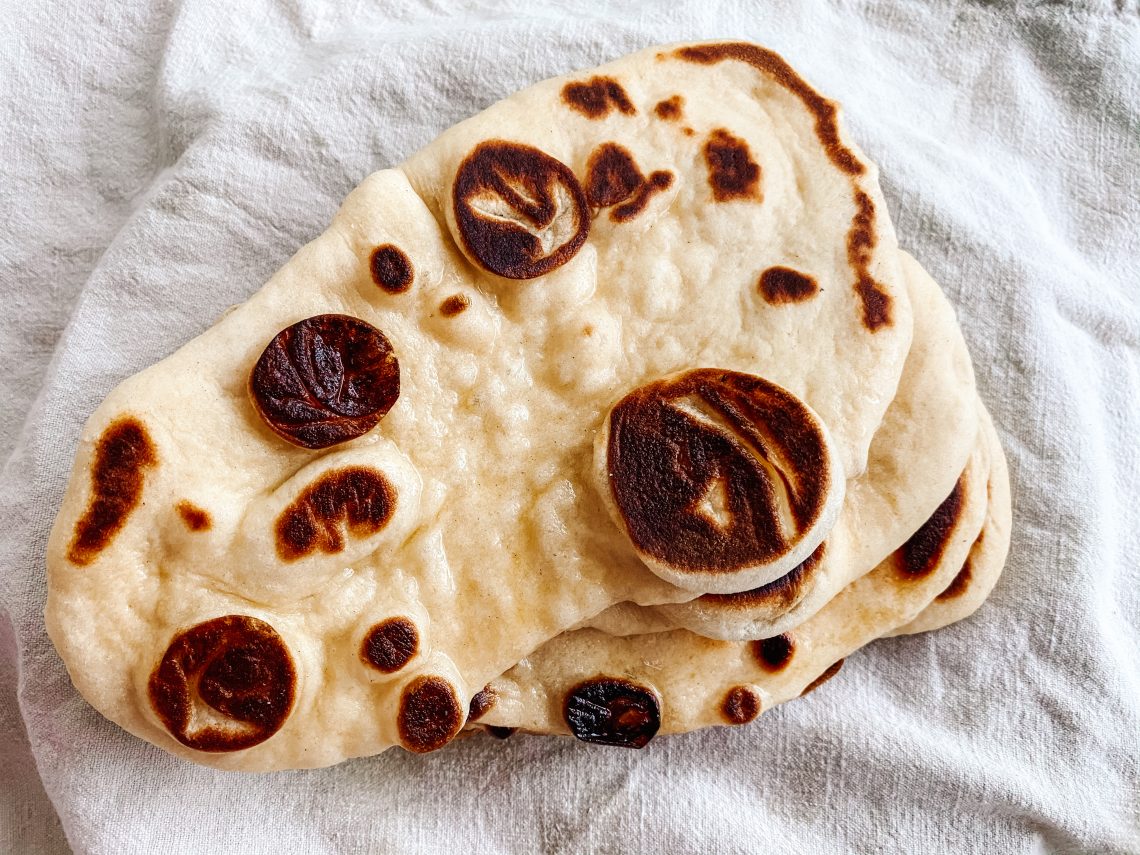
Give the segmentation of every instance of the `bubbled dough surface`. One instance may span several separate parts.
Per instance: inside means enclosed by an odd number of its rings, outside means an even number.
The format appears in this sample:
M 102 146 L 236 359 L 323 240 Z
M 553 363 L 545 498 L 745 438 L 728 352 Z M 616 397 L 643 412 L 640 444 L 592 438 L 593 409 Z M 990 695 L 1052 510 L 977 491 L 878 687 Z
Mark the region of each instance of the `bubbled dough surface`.
M 518 728 L 539 733 L 569 733 L 561 712 L 566 693 L 583 680 L 600 675 L 626 679 L 655 690 L 661 701 L 661 733 L 678 733 L 726 723 L 720 711 L 724 695 L 735 686 L 747 686 L 758 695 L 762 712 L 798 696 L 829 667 L 877 638 L 912 620 L 952 581 L 982 527 L 986 511 L 990 443 L 980 436 L 966 466 L 967 487 L 963 507 L 937 565 L 921 579 L 901 580 L 892 556 L 846 587 L 820 611 L 794 631 L 795 649 L 788 665 L 774 674 L 759 666 L 748 642 L 717 641 L 679 629 L 653 634 L 616 637 L 589 627 L 556 637 L 491 684 L 499 697 L 494 707 L 480 720 L 480 724 Z
M 617 601 L 660 602 L 691 597 L 649 574 L 609 521 L 588 478 L 591 438 L 609 403 L 626 390 L 678 368 L 711 365 L 758 373 L 802 396 L 828 423 L 849 475 L 862 469 L 867 443 L 896 387 L 911 332 L 910 308 L 899 284 L 893 233 L 871 168 L 859 182 L 878 207 L 878 248 L 871 271 L 894 298 L 894 324 L 872 335 L 863 330 L 844 249 L 852 211 L 850 183 L 825 161 L 801 104 L 745 66 L 656 63 L 648 51 L 602 69 L 621 78 L 640 111 L 620 133 L 614 118 L 595 124 L 568 111 L 556 100 L 564 80 L 542 83 L 446 133 L 400 170 L 378 171 L 352 193 L 328 230 L 304 248 L 258 293 L 169 358 L 122 383 L 93 414 L 84 429 L 70 484 L 49 544 L 48 628 L 79 690 L 97 709 L 132 732 L 193 760 L 236 770 L 311 767 L 378 752 L 395 743 L 398 692 L 418 673 L 438 674 L 453 683 L 462 702 L 540 643 Z M 445 232 L 440 209 L 458 159 L 476 142 L 496 135 L 528 142 L 567 162 L 580 177 L 592 146 L 614 139 L 631 148 L 643 170 L 674 169 L 678 180 L 628 226 L 599 217 L 587 243 L 569 263 L 538 281 L 504 285 L 472 270 Z M 232 754 L 204 754 L 181 747 L 158 723 L 145 698 L 146 679 L 176 631 L 227 612 L 266 620 L 281 634 L 297 662 L 296 703 L 282 730 L 263 744 Z M 285 444 L 261 422 L 246 396 L 247 375 L 264 346 L 280 329 L 308 316 L 334 312 L 358 316 L 385 331 L 401 361 L 402 395 L 377 430 L 322 455 Z M 299 493 L 322 468 L 400 460 L 384 470 L 400 493 L 399 523 L 377 534 L 366 556 L 335 555 L 281 567 L 247 527 L 281 491 Z M 72 532 L 89 499 L 93 445 L 107 424 L 126 413 L 139 417 L 151 435 L 160 462 L 147 474 L 141 502 L 107 550 L 82 569 L 65 560 Z M 699 144 L 707 125 L 727 128 L 749 142 L 764 171 L 764 203 L 712 204 Z M 373 622 L 398 614 L 411 616 L 420 630 L 422 650 L 409 667 L 391 677 L 372 672 L 358 660 L 359 641 Z M 790 261 L 820 280 L 820 298 L 801 304 L 770 308 L 756 295 L 755 278 L 769 264 Z M 385 242 L 402 248 L 416 268 L 412 289 L 397 297 L 383 293 L 369 278 L 369 253 Z M 679 137 L 671 123 L 647 124 L 653 102 L 683 91 L 696 137 Z M 189 534 L 173 507 L 186 499 L 211 514 L 211 529 Z M 471 307 L 453 318 L 442 317 L 438 304 L 461 292 Z
M 838 521 L 829 534 L 825 554 L 807 581 L 808 590 L 800 601 L 776 617 L 765 610 L 710 608 L 702 611 L 700 602 L 646 608 L 627 603 L 619 604 L 597 616 L 589 625 L 619 635 L 683 628 L 714 638 L 741 640 L 774 636 L 793 628 L 812 616 L 850 582 L 869 571 L 910 537 L 949 494 L 975 444 L 978 427 L 975 383 L 971 359 L 951 305 L 935 282 L 907 252 L 898 253 L 914 312 L 914 339 L 906 360 L 896 397 L 891 403 L 871 444 L 867 471 L 850 482 Z

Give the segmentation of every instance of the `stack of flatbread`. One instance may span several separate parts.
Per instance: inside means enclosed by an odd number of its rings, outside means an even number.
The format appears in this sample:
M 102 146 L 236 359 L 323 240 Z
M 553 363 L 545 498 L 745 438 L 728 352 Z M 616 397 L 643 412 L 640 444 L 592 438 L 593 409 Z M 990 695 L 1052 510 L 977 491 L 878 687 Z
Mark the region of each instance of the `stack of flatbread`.
M 995 584 L 1009 547 L 1010 497 L 1002 450 L 975 388 L 971 361 L 951 307 L 935 282 L 897 244 L 874 167 L 844 132 L 837 109 L 775 53 L 747 43 L 655 47 L 591 71 L 539 83 L 453 128 L 399 167 L 371 174 L 347 199 L 331 225 L 246 302 L 165 360 L 120 384 L 88 420 L 48 550 L 47 627 L 79 691 L 106 717 L 172 753 L 226 769 L 260 770 L 322 766 L 396 746 L 435 751 L 469 728 L 571 735 L 588 742 L 639 748 L 656 735 L 745 722 L 833 676 L 845 658 L 878 637 L 936 629 L 973 613 Z

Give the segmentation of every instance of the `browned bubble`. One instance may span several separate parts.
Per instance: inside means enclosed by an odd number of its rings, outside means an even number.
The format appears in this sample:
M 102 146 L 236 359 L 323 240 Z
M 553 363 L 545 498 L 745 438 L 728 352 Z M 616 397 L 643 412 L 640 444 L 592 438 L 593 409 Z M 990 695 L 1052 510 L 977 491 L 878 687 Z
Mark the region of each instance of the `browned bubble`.
M 283 510 L 275 525 L 277 555 L 285 561 L 296 560 L 317 551 L 332 554 L 342 551 L 345 545 L 344 531 L 356 538 L 368 537 L 386 526 L 396 509 L 397 491 L 380 471 L 368 467 L 352 466 L 327 472 L 303 490 L 293 502 Z
M 611 410 L 607 465 L 612 496 L 631 540 L 640 551 L 673 568 L 693 572 L 729 572 L 772 559 L 788 551 L 824 508 L 830 486 L 830 472 L 821 465 L 827 458 L 825 440 L 816 419 L 798 398 L 761 378 L 730 371 L 699 369 L 642 386 L 627 395 Z M 787 531 L 778 508 L 785 503 L 798 530 Z M 715 494 L 723 506 L 718 516 L 710 516 L 704 505 Z
M 463 294 L 455 294 L 445 299 L 440 305 L 439 310 L 441 315 L 449 318 L 454 317 L 467 309 L 469 305 L 469 298 Z
M 68 554 L 69 561 L 77 565 L 88 565 L 106 547 L 124 526 L 128 517 L 140 502 L 147 470 L 157 465 L 158 461 L 156 450 L 143 423 L 134 417 L 126 416 L 114 421 L 104 429 L 96 444 L 92 474 L 91 496 L 86 510 L 77 523 Z
M 211 518 L 208 512 L 188 501 L 182 500 L 175 505 L 176 510 L 186 526 L 190 531 L 197 532 L 209 529 L 211 525 Z
M 618 222 L 627 222 L 643 212 L 652 196 L 669 188 L 673 182 L 673 173 L 666 171 L 654 171 L 641 185 L 629 200 L 615 207 L 610 213 L 611 220 Z
M 827 668 L 824 672 L 806 686 L 801 693 L 801 697 L 813 691 L 836 675 L 840 670 L 844 663 L 845 659 L 840 659 Z
M 421 753 L 438 750 L 458 734 L 463 724 L 463 713 L 454 687 L 444 678 L 436 676 L 420 676 L 414 680 L 403 690 L 397 720 L 397 724 L 402 744 L 410 751 Z
M 746 63 L 777 82 L 799 99 L 815 118 L 815 133 L 832 163 L 842 171 L 853 176 L 862 175 L 866 169 L 856 156 L 840 139 L 837 120 L 838 107 L 818 93 L 801 78 L 781 56 L 770 50 L 749 43 L 732 42 L 717 44 L 691 46 L 678 49 L 674 54 L 682 59 L 699 64 L 712 64 L 726 60 L 733 60 Z
M 736 686 L 727 692 L 721 704 L 721 713 L 730 724 L 744 724 L 752 721 L 758 716 L 761 710 L 761 701 L 759 695 L 752 689 L 746 686 Z
M 403 617 L 394 617 L 383 621 L 373 626 L 363 639 L 360 654 L 365 663 L 384 673 L 393 673 L 406 666 L 417 653 L 419 642 L 419 634 L 415 625 L 411 620 Z
M 654 171 L 646 178 L 627 149 L 615 143 L 604 143 L 592 152 L 587 165 L 586 193 L 589 204 L 596 208 L 616 206 L 610 213 L 611 221 L 626 222 L 643 212 L 653 194 L 669 188 L 673 181 L 673 173 L 666 171 Z
M 370 264 L 373 281 L 382 289 L 391 295 L 407 291 L 412 285 L 414 272 L 410 259 L 401 249 L 391 244 L 385 244 L 376 248 L 371 255 Z
M 494 690 L 491 686 L 487 685 L 473 696 L 469 705 L 468 722 L 473 722 L 478 720 L 490 710 L 496 702 L 497 696 Z
M 796 605 L 808 591 L 807 583 L 821 561 L 826 549 L 826 542 L 822 542 L 810 556 L 786 574 L 762 586 L 741 592 L 726 594 L 704 594 L 696 600 L 700 604 L 728 611 L 755 611 L 762 608 L 772 613 L 784 613 Z
M 803 301 L 815 296 L 819 289 L 815 280 L 811 277 L 785 266 L 773 266 L 763 271 L 759 279 L 758 288 L 765 300 L 772 304 L 783 304 Z
M 261 354 L 250 375 L 249 390 L 252 401 L 267 426 L 284 439 L 303 448 L 320 449 L 356 438 L 370 431 L 397 401 L 400 388 L 399 364 L 388 338 L 379 330 L 359 318 L 328 313 L 308 318 L 289 326 L 277 334 Z
M 453 187 L 452 201 L 459 239 L 468 255 L 489 272 L 510 279 L 531 279 L 542 275 L 566 263 L 580 249 L 588 234 L 590 218 L 584 192 L 570 168 L 534 147 L 501 140 L 492 140 L 480 144 L 467 156 L 458 169 Z M 553 238 L 556 231 L 563 241 L 555 245 Z M 547 235 L 549 246 L 545 247 L 541 235 Z M 557 217 L 563 221 L 555 228 Z
M 612 77 L 595 76 L 584 82 L 574 82 L 566 84 L 562 90 L 562 99 L 567 105 L 591 119 L 600 119 L 613 110 L 626 115 L 636 114 L 636 110 L 620 83 Z
M 914 579 L 926 576 L 937 567 L 965 509 L 966 482 L 964 474 L 956 483 L 950 494 L 939 506 L 932 515 L 897 551 L 897 567 L 904 577 Z
M 750 198 L 758 201 L 762 198 L 759 187 L 761 172 L 760 166 L 752 159 L 750 150 L 746 142 L 722 128 L 714 130 L 706 141 L 704 148 L 704 156 L 708 172 L 708 178 L 715 201 L 722 202 Z
M 659 101 L 655 106 L 654 111 L 656 116 L 660 119 L 667 121 L 678 121 L 682 116 L 682 109 L 684 101 L 683 97 L 677 93 L 666 99 Z
M 873 250 L 876 244 L 874 203 L 869 196 L 861 190 L 856 189 L 854 194 L 855 210 L 847 241 L 848 261 L 855 274 L 854 289 L 862 304 L 863 322 L 865 327 L 872 332 L 891 324 L 892 301 L 889 295 L 871 275 L 869 269 Z
M 795 652 L 795 644 L 794 637 L 790 631 L 776 636 L 751 642 L 751 651 L 758 664 L 766 671 L 773 673 L 779 672 L 788 666 Z
M 175 636 L 149 680 L 148 693 L 153 708 L 165 727 L 179 742 L 193 749 L 208 752 L 236 751 L 264 742 L 281 728 L 294 703 L 296 675 L 292 658 L 281 636 L 267 622 L 245 615 L 227 615 L 197 625 Z M 194 707 L 201 702 L 229 721 L 193 727 Z
M 568 692 L 563 707 L 564 718 L 575 738 L 591 743 L 633 748 L 643 748 L 657 732 L 660 726 L 660 704 L 656 694 L 650 689 L 624 679 L 599 677 L 579 684 Z

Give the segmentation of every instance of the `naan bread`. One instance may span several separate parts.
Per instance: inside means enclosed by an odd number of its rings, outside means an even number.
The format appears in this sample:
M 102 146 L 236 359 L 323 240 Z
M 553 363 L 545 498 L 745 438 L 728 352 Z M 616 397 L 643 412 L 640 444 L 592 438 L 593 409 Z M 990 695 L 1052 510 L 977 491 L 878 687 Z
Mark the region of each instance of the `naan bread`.
M 894 239 L 874 170 L 842 132 L 837 111 L 773 53 L 751 45 L 700 45 L 650 50 L 586 73 L 538 84 L 449 131 L 401 167 L 372 174 L 350 195 L 327 231 L 300 252 L 254 296 L 174 355 L 118 386 L 87 422 L 48 551 L 47 627 L 79 690 L 97 709 L 135 734 L 199 763 L 250 770 L 321 766 L 400 744 L 416 752 L 437 749 L 459 732 L 475 691 L 540 644 L 618 601 L 652 604 L 750 588 L 782 576 L 827 536 L 847 480 L 863 471 L 869 442 L 896 388 L 913 329 Z M 640 500 L 682 447 L 685 478 L 656 485 L 654 501 Z M 665 536 L 645 537 L 648 514 L 665 520 Z
M 774 706 L 800 696 L 836 671 L 843 659 L 871 641 L 913 620 L 956 577 L 981 529 L 986 512 L 991 449 L 997 443 L 990 429 L 980 436 L 965 471 L 932 516 L 911 538 L 870 572 L 853 582 L 815 615 L 790 633 L 751 642 L 716 641 L 682 630 L 647 635 L 612 636 L 595 629 L 581 629 L 555 638 L 487 687 L 479 722 L 487 727 L 518 728 L 537 733 L 571 733 L 584 741 L 641 748 L 656 733 L 678 733 L 719 724 L 743 724 Z
M 708 594 L 686 603 L 645 607 L 623 602 L 610 608 L 585 624 L 617 636 L 684 628 L 707 637 L 726 640 L 744 640 L 775 636 L 802 623 L 857 577 L 869 571 L 904 542 L 930 516 L 957 479 L 975 443 L 977 431 L 976 392 L 970 357 L 952 308 L 937 284 L 908 253 L 899 254 L 914 314 L 914 339 L 905 364 L 897 392 L 871 445 L 867 470 L 849 483 L 841 514 L 819 551 L 791 573 L 756 590 L 726 595 Z

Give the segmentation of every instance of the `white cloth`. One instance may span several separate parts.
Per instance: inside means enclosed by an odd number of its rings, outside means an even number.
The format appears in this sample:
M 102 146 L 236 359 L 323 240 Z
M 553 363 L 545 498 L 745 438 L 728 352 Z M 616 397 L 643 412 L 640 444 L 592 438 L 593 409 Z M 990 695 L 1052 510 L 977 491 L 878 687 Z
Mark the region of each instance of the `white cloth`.
M 33 4 L 3 0 L 0 13 L 0 290 L 0 455 L 12 454 L 0 478 L 0 849 L 5 852 L 176 853 L 493 852 L 1140 852 L 1140 96 L 1140 11 L 1135 0 L 1070 2 L 725 2 L 592 4 L 442 0 L 336 4 L 315 0 Z M 844 102 L 855 136 L 878 164 L 900 239 L 944 285 L 956 306 L 1011 463 L 1015 510 L 1011 561 L 991 600 L 974 619 L 930 636 L 885 640 L 853 657 L 829 686 L 746 727 L 659 739 L 638 753 L 543 737 L 470 738 L 427 757 L 395 751 L 326 770 L 253 776 L 219 773 L 172 758 L 107 723 L 78 697 L 43 630 L 44 548 L 83 419 L 117 382 L 168 353 L 259 287 L 300 245 L 320 232 L 348 191 L 372 170 L 395 163 L 456 121 L 531 82 L 660 42 L 714 37 L 747 38 L 778 49 L 824 92 Z

